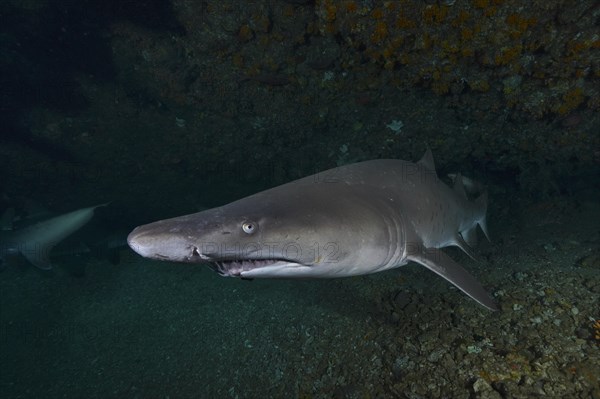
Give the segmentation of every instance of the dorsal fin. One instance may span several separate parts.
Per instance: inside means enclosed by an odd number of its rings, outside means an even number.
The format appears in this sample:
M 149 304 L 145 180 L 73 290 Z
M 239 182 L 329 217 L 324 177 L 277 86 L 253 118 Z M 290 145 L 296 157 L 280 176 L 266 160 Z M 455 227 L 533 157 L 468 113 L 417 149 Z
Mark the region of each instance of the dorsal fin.
M 457 195 L 462 198 L 467 199 L 467 197 L 463 183 L 463 179 L 460 173 L 457 173 L 456 176 L 454 183 L 454 190 Z
M 431 171 L 435 171 L 435 166 L 433 156 L 430 148 L 427 146 L 426 152 L 423 156 L 417 163 L 422 166 Z

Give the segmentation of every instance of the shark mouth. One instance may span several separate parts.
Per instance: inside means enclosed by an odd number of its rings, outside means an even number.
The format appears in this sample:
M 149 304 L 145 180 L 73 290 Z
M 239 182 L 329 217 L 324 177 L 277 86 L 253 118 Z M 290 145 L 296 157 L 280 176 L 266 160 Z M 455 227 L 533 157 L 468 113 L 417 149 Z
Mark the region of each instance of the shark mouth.
M 233 259 L 231 260 L 222 260 L 210 262 L 210 268 L 221 276 L 234 277 L 244 277 L 244 274 L 260 269 L 271 268 L 279 268 L 288 266 L 299 265 L 297 262 L 281 259 Z

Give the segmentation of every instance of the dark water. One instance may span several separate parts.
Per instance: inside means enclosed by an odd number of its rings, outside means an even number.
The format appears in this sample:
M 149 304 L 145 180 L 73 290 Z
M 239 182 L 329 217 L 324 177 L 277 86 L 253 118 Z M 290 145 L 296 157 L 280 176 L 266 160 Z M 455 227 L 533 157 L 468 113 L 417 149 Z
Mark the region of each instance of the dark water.
M 6 256 L 0 276 L 0 395 L 4 398 L 233 397 L 445 398 L 600 397 L 600 178 L 600 151 L 598 6 L 592 1 L 515 3 L 508 1 L 199 1 L 82 1 L 6 0 L 0 4 L 0 211 L 14 210 L 14 231 L 4 222 L 0 248 L 5 256 L 19 229 L 70 211 L 102 203 L 91 221 L 51 250 L 52 271 L 38 270 L 20 256 Z M 444 251 L 476 277 L 500 305 L 498 313 L 483 308 L 442 279 L 417 264 L 369 276 L 322 280 L 243 280 L 219 277 L 206 266 L 145 260 L 126 247 L 125 237 L 135 226 L 226 204 L 242 197 L 329 168 L 369 159 L 390 158 L 417 161 L 431 147 L 440 178 L 457 171 L 484 184 L 489 194 L 488 220 L 491 239 L 476 247 L 477 262 L 452 247 Z

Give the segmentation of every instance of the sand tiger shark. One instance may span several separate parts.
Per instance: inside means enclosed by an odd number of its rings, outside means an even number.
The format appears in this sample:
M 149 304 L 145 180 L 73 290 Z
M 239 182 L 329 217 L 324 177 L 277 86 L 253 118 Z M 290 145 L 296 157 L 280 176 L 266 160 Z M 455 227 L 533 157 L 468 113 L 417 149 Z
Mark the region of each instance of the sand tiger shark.
M 475 243 L 478 225 L 487 235 L 486 218 L 487 194 L 483 193 L 473 201 L 468 198 L 460 175 L 455 176 L 452 189 L 437 177 L 432 155 L 429 149 L 418 163 L 390 159 L 372 160 L 337 167 L 254 194 L 223 206 L 184 216 L 158 221 L 135 228 L 128 236 L 129 247 L 145 258 L 190 263 L 209 263 L 214 270 L 224 276 L 247 278 L 329 278 L 369 274 L 395 268 L 413 261 L 441 276 L 479 303 L 492 310 L 497 310 L 497 306 L 477 280 L 439 248 L 457 246 L 470 256 L 474 257 L 470 244 Z
M 10 225 L 14 211 L 11 207 L 6 211 L 3 217 L 3 227 L 0 233 L 0 268 L 2 268 L 8 256 L 20 254 L 24 256 L 30 263 L 39 268 L 44 270 L 48 270 L 52 268 L 49 258 L 50 252 L 54 246 L 76 231 L 88 222 L 92 217 L 96 208 L 107 205 L 103 204 L 77 210 L 51 218 L 46 219 L 22 228 L 13 231 Z

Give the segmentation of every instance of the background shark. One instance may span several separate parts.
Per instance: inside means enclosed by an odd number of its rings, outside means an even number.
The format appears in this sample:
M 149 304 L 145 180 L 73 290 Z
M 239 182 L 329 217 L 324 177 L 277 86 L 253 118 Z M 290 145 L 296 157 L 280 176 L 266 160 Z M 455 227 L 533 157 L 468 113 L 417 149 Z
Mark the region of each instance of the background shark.
M 130 247 L 142 256 L 154 259 L 194 263 L 210 262 L 220 275 L 247 278 L 293 277 L 308 278 L 327 278 L 368 274 L 395 268 L 413 261 L 422 265 L 449 281 L 485 307 L 496 311 L 496 305 L 483 288 L 468 272 L 438 249 L 447 246 L 457 246 L 469 255 L 474 256 L 467 242 L 475 242 L 476 229 L 479 225 L 487 236 L 486 219 L 487 197 L 485 193 L 472 202 L 468 199 L 460 176 L 456 176 L 453 190 L 437 178 L 432 153 L 428 150 L 418 163 L 399 160 L 375 160 L 346 165 L 294 181 L 244 198 L 224 206 L 185 216 L 164 220 L 138 227 L 127 237 Z
M 4 267 L 7 256 L 22 254 L 31 264 L 46 271 L 52 268 L 49 258 L 52 248 L 90 221 L 96 208 L 108 205 L 103 204 L 77 210 L 54 217 L 48 218 L 12 231 L 12 219 L 14 215 L 14 208 L 9 208 L 2 218 L 2 229 L 0 233 L 0 268 Z

